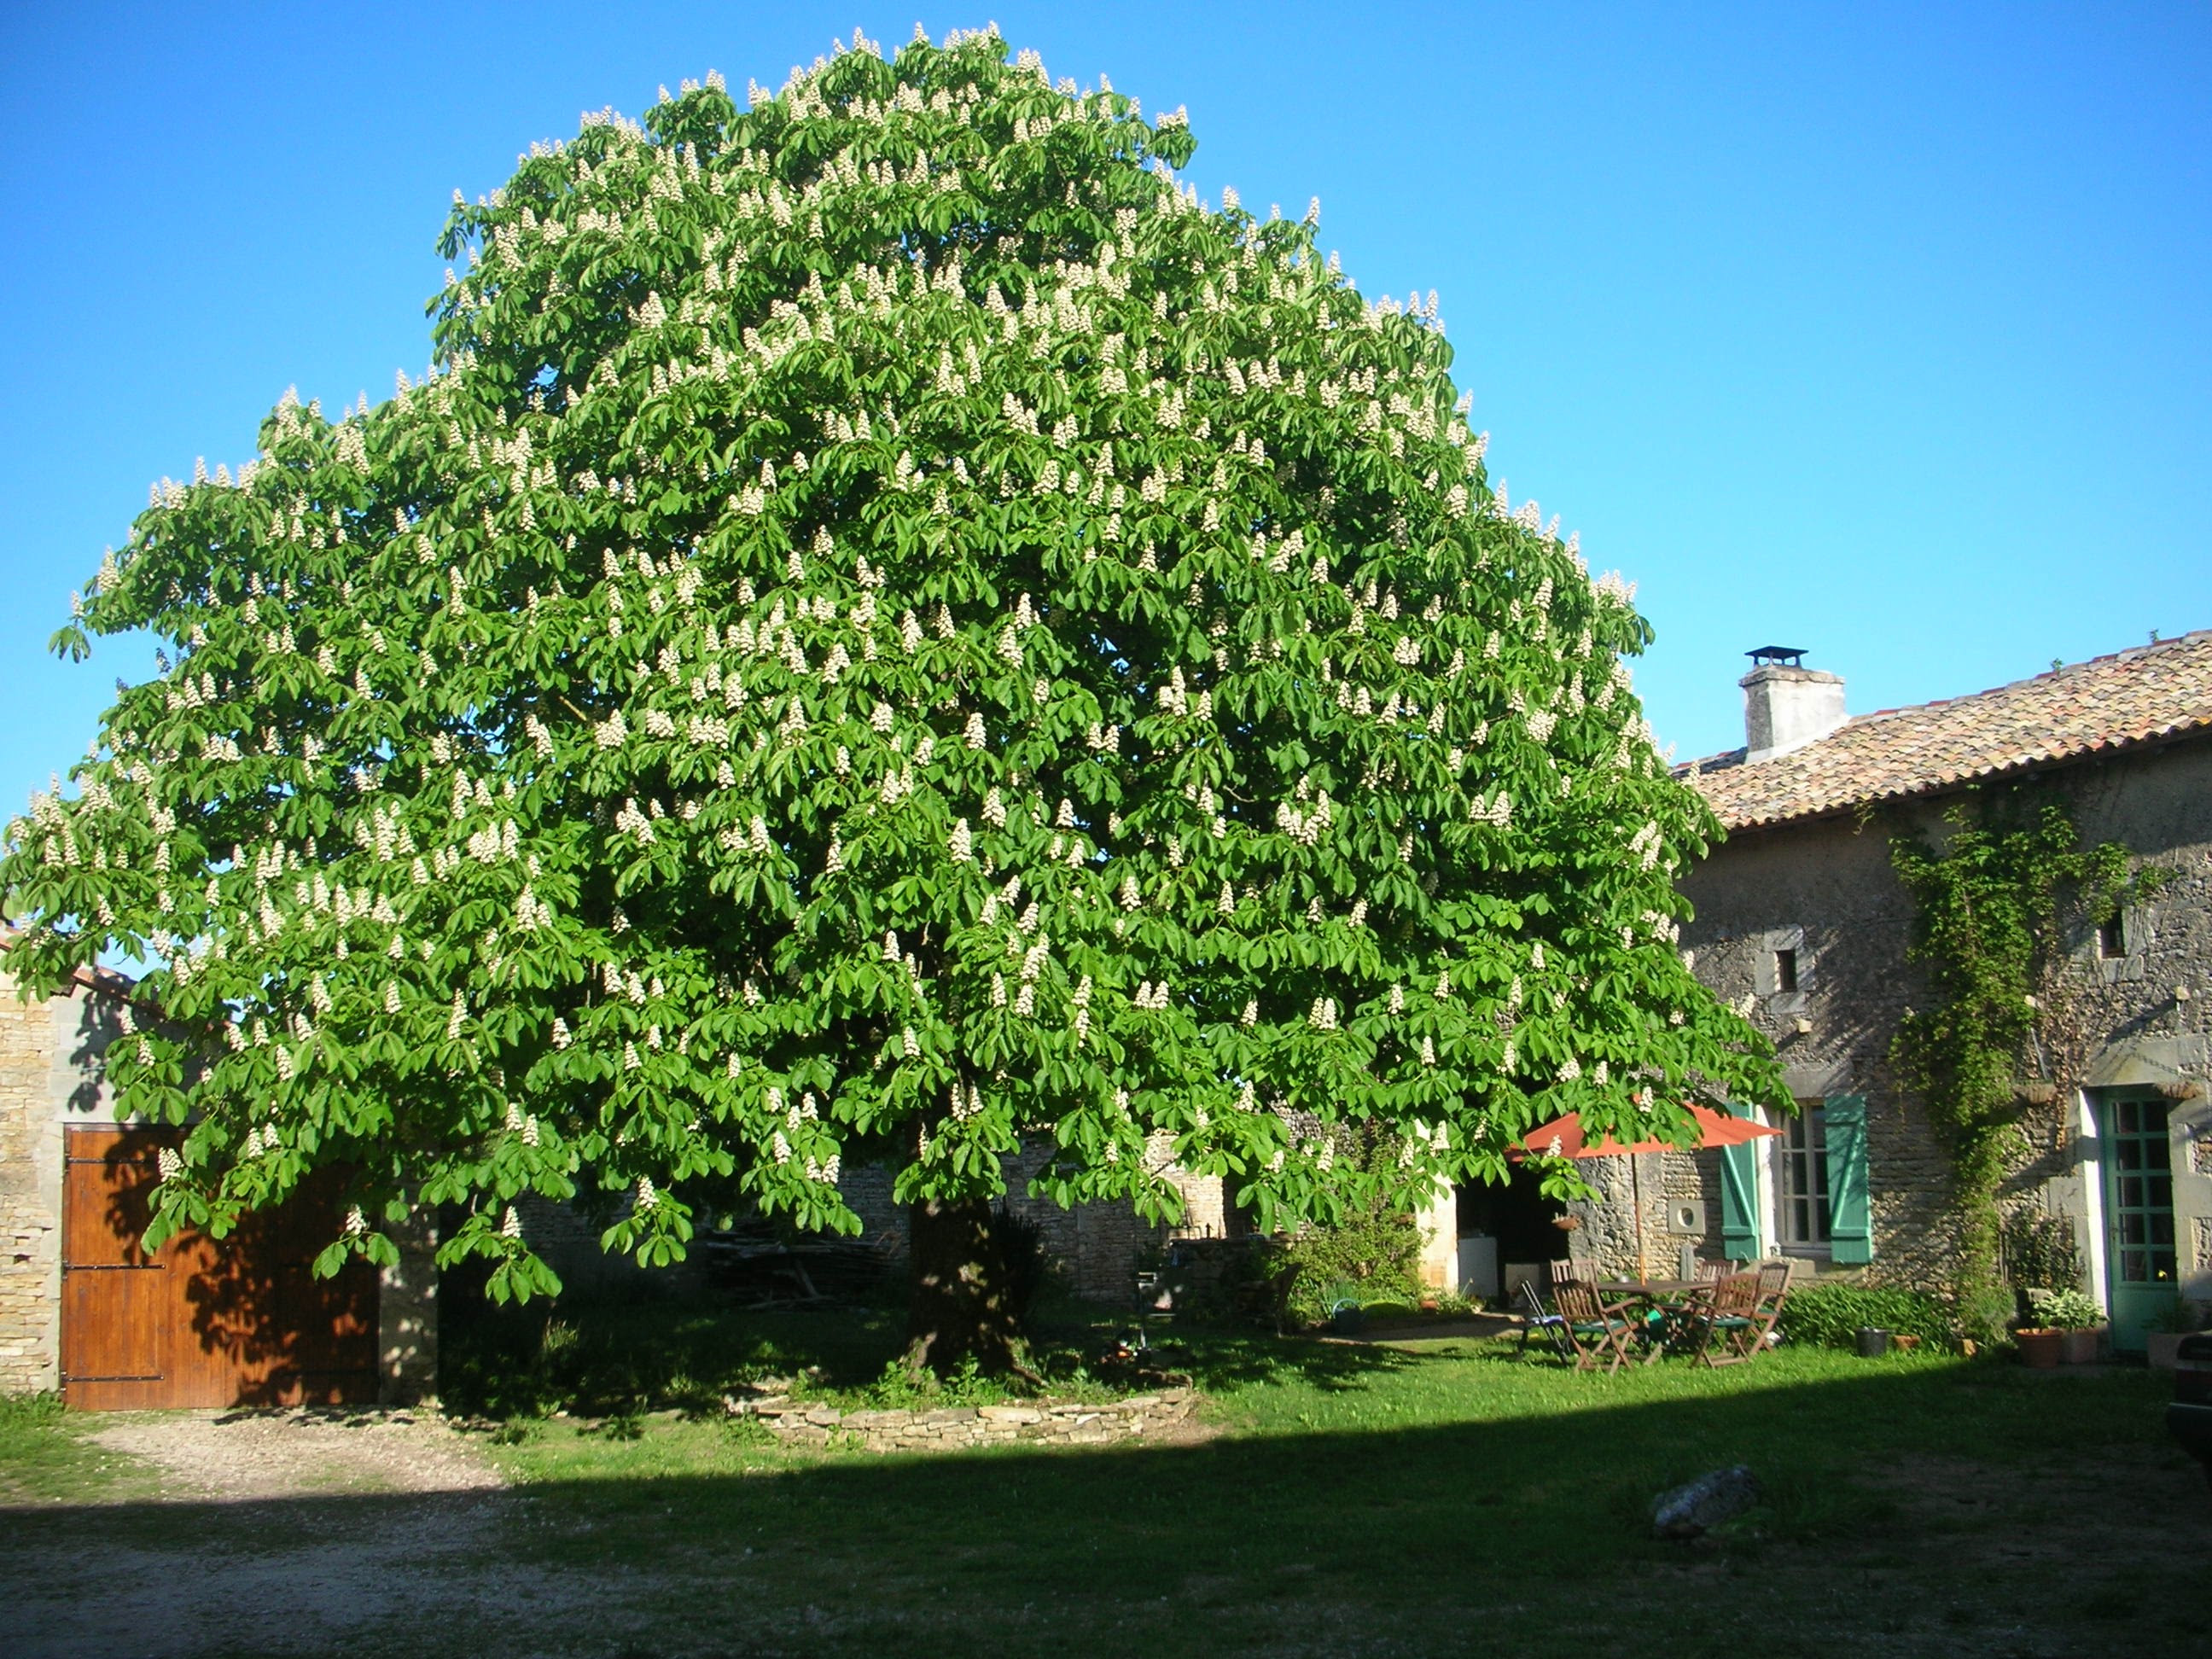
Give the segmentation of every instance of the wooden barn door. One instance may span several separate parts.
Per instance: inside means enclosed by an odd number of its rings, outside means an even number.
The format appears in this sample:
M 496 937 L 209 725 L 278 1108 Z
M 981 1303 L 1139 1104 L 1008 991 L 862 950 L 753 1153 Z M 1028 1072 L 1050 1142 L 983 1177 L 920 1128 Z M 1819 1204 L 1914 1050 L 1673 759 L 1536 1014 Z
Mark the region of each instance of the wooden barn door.
M 161 1139 L 118 1131 L 70 1128 L 67 1136 L 63 1218 L 62 1369 L 67 1404 L 86 1409 L 123 1409 L 167 1406 L 173 1259 L 146 1255 L 137 1245 L 146 1224 Z
M 64 1399 L 75 1409 L 113 1409 L 363 1402 L 377 1395 L 376 1273 L 358 1260 L 332 1280 L 314 1279 L 310 1265 L 337 1224 L 333 1185 L 313 1182 L 279 1209 L 253 1215 L 222 1242 L 188 1231 L 150 1256 L 139 1249 L 161 1147 L 176 1145 L 177 1131 L 100 1127 L 67 1130 L 62 1334 Z

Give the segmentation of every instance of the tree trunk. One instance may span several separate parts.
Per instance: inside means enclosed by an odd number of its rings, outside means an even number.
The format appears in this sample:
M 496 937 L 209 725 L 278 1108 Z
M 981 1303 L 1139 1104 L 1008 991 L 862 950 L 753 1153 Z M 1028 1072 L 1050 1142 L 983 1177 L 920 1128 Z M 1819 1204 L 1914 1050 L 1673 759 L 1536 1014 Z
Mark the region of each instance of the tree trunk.
M 924 1200 L 910 1206 L 911 1293 L 907 1363 L 913 1369 L 947 1376 L 971 1356 L 983 1373 L 996 1375 L 1020 1370 L 1018 1310 L 1012 1305 L 1005 1254 L 993 1234 L 991 1206 L 983 1200 L 953 1202 Z

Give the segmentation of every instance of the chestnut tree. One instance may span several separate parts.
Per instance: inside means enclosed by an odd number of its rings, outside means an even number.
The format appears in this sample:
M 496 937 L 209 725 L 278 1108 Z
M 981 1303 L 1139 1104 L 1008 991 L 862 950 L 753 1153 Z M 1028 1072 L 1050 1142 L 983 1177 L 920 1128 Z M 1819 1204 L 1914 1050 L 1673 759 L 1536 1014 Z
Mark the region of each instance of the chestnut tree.
M 488 1258 L 495 1296 L 556 1291 L 514 1206 L 519 1196 L 616 1195 L 606 1244 L 654 1265 L 681 1257 L 708 1182 L 810 1229 L 856 1229 L 840 1170 L 888 1161 L 915 1222 L 916 1360 L 1007 1358 L 985 1237 L 1011 1153 L 1045 1146 L 1039 1191 L 1176 1214 L 1170 1168 L 1218 1176 L 1272 1226 L 1504 1174 L 1507 1148 L 1535 1121 L 1572 1108 L 1625 1136 L 1687 1130 L 1683 1100 L 1778 1097 L 1771 1055 L 1678 955 L 1676 875 L 1718 830 L 1656 754 L 1624 665 L 1650 638 L 1630 590 L 1491 481 L 1430 301 L 1367 301 L 1316 250 L 1315 221 L 1206 206 L 1178 175 L 1194 145 L 1183 120 L 1061 81 L 988 31 L 883 54 L 866 40 L 741 100 L 717 79 L 532 149 L 502 190 L 451 211 L 429 375 L 336 419 L 287 398 L 240 471 L 161 485 L 56 642 L 149 629 L 163 642 L 157 678 L 119 690 L 90 757 L 11 826 L 0 878 L 28 909 L 10 964 L 34 994 L 106 951 L 141 961 L 140 1018 L 109 1054 L 120 1110 L 190 1126 L 159 1189 L 151 1236 L 229 1223 L 337 1165 L 354 1202 L 320 1266 L 395 1253 L 387 1229 L 417 1203 L 453 1206 L 441 1259 Z

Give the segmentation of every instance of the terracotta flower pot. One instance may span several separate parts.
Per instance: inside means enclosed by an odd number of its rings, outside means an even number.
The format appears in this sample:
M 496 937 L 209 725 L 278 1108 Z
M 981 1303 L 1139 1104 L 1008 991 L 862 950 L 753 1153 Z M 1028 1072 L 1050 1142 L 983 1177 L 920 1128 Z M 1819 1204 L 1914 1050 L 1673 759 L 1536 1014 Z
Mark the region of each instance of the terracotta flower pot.
M 2100 1348 L 2106 1328 L 2093 1327 L 2066 1329 L 2062 1334 L 2063 1362 L 2067 1364 L 2087 1364 L 2096 1363 L 2100 1357 Z
M 1911 1352 L 1918 1347 L 1921 1339 L 1917 1334 L 1894 1332 L 1890 1338 L 1893 1347 L 1899 1352 Z
M 2032 1369 L 2055 1369 L 2063 1363 L 2064 1350 L 2064 1333 L 2053 1328 L 2028 1328 L 2016 1331 L 2014 1334 L 2022 1363 Z

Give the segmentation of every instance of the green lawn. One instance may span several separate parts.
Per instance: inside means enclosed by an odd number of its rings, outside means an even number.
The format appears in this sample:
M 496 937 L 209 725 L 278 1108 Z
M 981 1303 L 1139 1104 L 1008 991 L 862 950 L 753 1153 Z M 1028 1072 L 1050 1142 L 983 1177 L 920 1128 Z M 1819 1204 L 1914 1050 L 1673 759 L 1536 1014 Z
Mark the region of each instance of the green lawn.
M 57 1395 L 0 1396 L 0 1506 L 48 1503 L 78 1503 L 138 1492 L 147 1485 L 136 1465 L 88 1443 L 83 1436 L 88 1419 L 66 1416 Z
M 1209 1391 L 1209 1437 L 1182 1443 L 1054 1452 L 1016 1448 L 930 1458 L 788 1451 L 719 1416 L 647 1415 L 629 1438 L 589 1418 L 532 1419 L 483 1440 L 516 1487 L 469 1513 L 477 1530 L 389 1562 L 326 1650 L 280 1628 L 224 1652 L 575 1653 L 611 1659 L 751 1654 L 1433 1654 L 1528 1652 L 1832 1654 L 1843 1644 L 1923 1654 L 2198 1653 L 2206 1621 L 2182 1565 L 2212 1553 L 2212 1493 L 2162 1434 L 2166 1378 L 2138 1372 L 2033 1374 L 2002 1362 L 1788 1351 L 1720 1373 L 1672 1364 L 1606 1378 L 1516 1357 L 1510 1345 L 1443 1342 L 1376 1347 L 1225 1335 L 1188 1339 L 1183 1362 Z M 690 1388 L 754 1368 L 822 1366 L 823 1389 L 865 1383 L 896 1335 L 890 1323 L 804 1315 L 750 1321 L 692 1310 L 656 1325 L 614 1317 L 644 1373 L 672 1368 L 657 1331 L 677 1332 Z M 1723 1538 L 1689 1547 L 1649 1538 L 1648 1499 L 1672 1481 L 1742 1461 L 1766 1484 L 1769 1501 Z M 437 1500 L 301 1499 L 286 1515 L 300 1538 L 432 1534 Z M 246 1522 L 204 1505 L 176 1513 L 177 1572 L 210 1572 L 206 1540 Z M 39 1516 L 57 1546 L 100 1528 L 46 1511 Z M 428 1623 L 389 1575 L 412 1571 L 437 1610 Z
M 744 1610 L 747 1640 L 807 1631 L 806 1651 L 1017 1651 L 1073 1643 L 1090 1654 L 1155 1653 L 1164 1644 L 1220 1652 L 1443 1652 L 1546 1645 L 1565 1625 L 1621 1653 L 1680 1654 L 1750 1644 L 1763 1653 L 1824 1653 L 1856 1636 L 1901 1650 L 2068 1653 L 2123 1638 L 2137 1651 L 2188 1650 L 2203 1625 L 2173 1594 L 2167 1542 L 2146 1557 L 2069 1507 L 2127 1504 L 2152 1476 L 2211 1513 L 2191 1469 L 2162 1439 L 2163 1380 L 2136 1374 L 2057 1378 L 1945 1358 L 1864 1361 L 1830 1352 L 1787 1352 L 1719 1373 L 1672 1364 L 1607 1379 L 1521 1360 L 1504 1345 L 1434 1344 L 1387 1349 L 1235 1341 L 1194 1345 L 1194 1368 L 1212 1388 L 1218 1437 L 1202 1444 L 1073 1455 L 1005 1451 L 951 1460 L 787 1454 L 719 1425 L 656 1422 L 627 1443 L 558 1423 L 498 1455 L 559 1528 L 539 1548 L 578 1566 L 613 1560 L 695 1588 L 687 1610 L 648 1610 L 644 1651 L 690 1651 L 702 1604 Z M 1645 1519 L 1651 1494 L 1700 1472 L 1741 1461 L 1759 1473 L 1770 1500 L 1723 1539 L 1694 1548 L 1651 1540 Z

